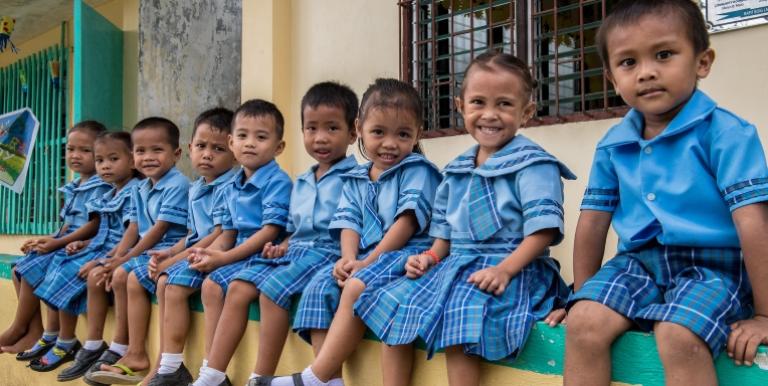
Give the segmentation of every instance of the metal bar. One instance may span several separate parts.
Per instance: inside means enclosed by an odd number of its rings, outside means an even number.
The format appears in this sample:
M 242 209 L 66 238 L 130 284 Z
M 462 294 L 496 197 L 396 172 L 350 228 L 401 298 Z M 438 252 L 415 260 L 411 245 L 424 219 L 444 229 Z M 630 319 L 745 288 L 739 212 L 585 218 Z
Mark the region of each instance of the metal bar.
M 580 86 L 581 102 L 580 111 L 586 111 L 585 90 L 585 81 L 584 72 L 585 68 L 584 41 L 584 10 L 583 5 L 579 7 L 579 28 L 580 26 L 579 35 L 579 63 L 580 79 L 579 77 Z

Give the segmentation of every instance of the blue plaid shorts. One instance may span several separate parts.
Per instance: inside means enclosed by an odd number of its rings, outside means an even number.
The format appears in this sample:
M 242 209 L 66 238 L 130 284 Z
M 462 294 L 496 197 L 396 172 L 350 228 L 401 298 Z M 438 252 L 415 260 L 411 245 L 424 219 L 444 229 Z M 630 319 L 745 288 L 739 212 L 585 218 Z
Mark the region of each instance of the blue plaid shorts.
M 686 327 L 706 342 L 715 357 L 723 350 L 733 322 L 751 317 L 753 311 L 751 290 L 740 249 L 701 248 L 653 246 L 638 251 L 622 253 L 610 260 L 572 296 L 569 306 L 580 300 L 590 300 L 603 304 L 637 324 L 643 330 L 652 332 L 655 322 L 662 321 L 671 322 Z
M 186 259 L 182 259 L 174 264 L 165 271 L 167 278 L 166 284 L 187 287 L 197 289 L 201 289 L 203 281 L 207 275 L 207 273 L 202 272 L 189 268 L 189 263 Z
M 331 267 L 339 258 L 338 254 L 327 250 L 296 246 L 290 246 L 286 255 L 292 260 L 289 264 L 276 267 L 269 276 L 264 279 L 258 286 L 260 292 L 282 308 L 289 309 L 291 305 L 291 296 L 302 292 L 312 277 L 319 271 Z
M 149 277 L 148 264 L 150 260 L 150 256 L 147 254 L 142 254 L 131 259 L 122 265 L 123 269 L 130 274 L 131 273 L 136 276 L 139 282 L 149 293 L 154 294 L 156 290 L 156 283 Z

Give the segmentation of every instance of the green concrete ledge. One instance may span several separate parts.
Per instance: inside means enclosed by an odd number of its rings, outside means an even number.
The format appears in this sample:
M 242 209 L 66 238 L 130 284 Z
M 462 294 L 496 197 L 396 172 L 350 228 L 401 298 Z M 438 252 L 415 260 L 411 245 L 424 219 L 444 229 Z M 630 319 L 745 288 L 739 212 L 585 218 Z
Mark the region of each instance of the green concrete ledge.
M 613 346 L 613 380 L 634 385 L 664 386 L 663 372 L 654 339 L 651 334 L 632 331 L 623 335 Z M 523 351 L 515 362 L 511 363 L 500 361 L 493 364 L 548 375 L 562 375 L 566 328 L 562 326 L 552 328 L 543 323 L 536 324 Z M 736 366 L 724 353 L 714 361 L 721 386 L 768 386 L 768 347 L 760 346 L 754 366 Z M 0 255 L 0 279 L 11 279 L 11 263 L 20 256 Z M 198 295 L 190 300 L 190 306 L 194 311 L 202 312 L 202 305 Z M 249 313 L 249 318 L 254 321 L 259 321 L 259 313 L 257 305 L 252 303 Z M 366 339 L 377 340 L 370 332 L 366 335 Z

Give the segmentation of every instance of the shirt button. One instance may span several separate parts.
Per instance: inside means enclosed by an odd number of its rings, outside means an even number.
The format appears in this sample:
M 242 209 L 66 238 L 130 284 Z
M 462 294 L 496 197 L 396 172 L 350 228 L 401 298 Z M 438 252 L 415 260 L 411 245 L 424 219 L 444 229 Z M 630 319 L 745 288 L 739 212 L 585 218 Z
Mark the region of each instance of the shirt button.
M 646 146 L 644 150 L 645 154 L 651 154 L 653 150 L 652 147 L 653 146 Z
M 657 198 L 656 197 L 654 193 L 648 193 L 646 196 L 647 200 L 652 201 L 653 201 Z

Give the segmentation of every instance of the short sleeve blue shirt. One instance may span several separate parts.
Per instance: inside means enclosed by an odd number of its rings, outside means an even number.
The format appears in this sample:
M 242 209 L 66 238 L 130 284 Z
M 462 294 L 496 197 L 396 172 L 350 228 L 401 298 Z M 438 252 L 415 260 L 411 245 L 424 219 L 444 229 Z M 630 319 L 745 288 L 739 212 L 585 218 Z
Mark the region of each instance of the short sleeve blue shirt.
M 81 184 L 79 178 L 68 183 L 58 190 L 64 194 L 64 205 L 61 210 L 60 215 L 63 221 L 68 227 L 67 232 L 70 233 L 88 222 L 88 210 L 86 204 L 99 199 L 112 188 L 109 184 L 103 181 L 98 175 L 94 175 Z
M 340 199 L 343 183 L 341 175 L 349 171 L 358 165 L 354 156 L 350 155 L 332 166 L 318 181 L 315 177 L 316 165 L 296 179 L 291 196 L 288 226 L 286 230 L 292 234 L 290 241 L 292 245 L 296 243 L 326 245 L 338 251 L 338 243 L 330 238 L 329 229 L 329 224 L 336 211 Z
M 663 132 L 651 140 L 643 140 L 642 133 L 644 125 L 642 114 L 633 108 L 621 122 L 612 128 L 598 144 L 588 184 L 581 209 L 613 212 L 613 226 L 619 236 L 619 251 L 634 250 L 653 240 L 663 245 L 678 246 L 740 248 L 739 242 L 731 215 L 732 211 L 743 206 L 768 200 L 768 169 L 763 149 L 755 127 L 732 113 L 721 108 L 703 92 L 697 90 Z
M 158 221 L 164 221 L 171 224 L 158 245 L 172 244 L 187 235 L 187 228 L 189 180 L 173 166 L 154 186 L 148 177 L 134 188 L 132 201 L 133 205 L 133 211 L 131 221 L 137 223 L 140 237 L 144 237 L 149 230 Z
M 504 147 L 492 155 L 481 166 L 475 166 L 475 162 L 478 146 L 474 146 L 449 163 L 444 170 L 445 177 L 438 190 L 434 206 L 430 235 L 434 237 L 449 240 L 453 243 L 471 243 L 469 219 L 472 214 L 469 209 L 470 193 L 470 181 L 473 175 L 489 178 L 495 192 L 497 215 L 502 226 L 486 243 L 501 242 L 508 244 L 519 244 L 523 238 L 543 229 L 558 229 L 560 234 L 553 244 L 560 242 L 564 233 L 563 206 L 563 184 L 561 178 L 570 179 L 576 178 L 568 168 L 534 142 L 521 135 L 517 135 Z
M 222 230 L 237 230 L 237 244 L 241 243 L 264 226 L 270 224 L 285 228 L 287 223 L 292 184 L 288 175 L 272 160 L 254 172 L 250 178 L 245 180 L 245 172 L 241 168 L 226 186 L 224 194 L 225 209 L 222 213 Z
M 214 229 L 217 225 L 221 225 L 221 217 L 218 211 L 216 216 L 214 216 L 214 211 L 217 206 L 221 207 L 222 203 L 215 200 L 221 200 L 221 196 L 220 192 L 236 173 L 234 170 L 229 170 L 218 177 L 207 185 L 203 177 L 198 178 L 191 186 L 189 192 L 189 211 L 187 228 L 190 229 L 186 239 L 186 246 L 189 247 L 208 235 L 212 233 Z
M 97 213 L 100 217 L 100 222 L 99 231 L 89 245 L 89 248 L 100 246 L 108 249 L 113 247 L 119 242 L 123 235 L 126 227 L 130 221 L 130 215 L 132 210 L 131 193 L 134 187 L 140 184 L 140 180 L 133 178 L 126 183 L 120 191 L 116 191 L 114 187 L 106 193 L 99 199 L 94 200 L 87 205 L 90 213 Z
M 343 175 L 344 182 L 341 198 L 336 212 L 329 226 L 331 236 L 338 241 L 342 229 L 352 229 L 360 235 L 365 228 L 363 212 L 369 191 L 369 184 L 374 184 L 379 195 L 376 199 L 378 216 L 383 224 L 382 229 L 385 234 L 401 213 L 412 210 L 418 222 L 418 230 L 406 246 L 419 245 L 430 241 L 427 232 L 432 213 L 432 207 L 437 187 L 442 179 L 437 167 L 420 154 L 411 153 L 396 165 L 381 173 L 377 181 L 371 181 L 369 174 L 372 163 L 370 162 L 358 166 Z M 380 240 L 366 241 L 361 237 L 360 253 L 374 247 Z

